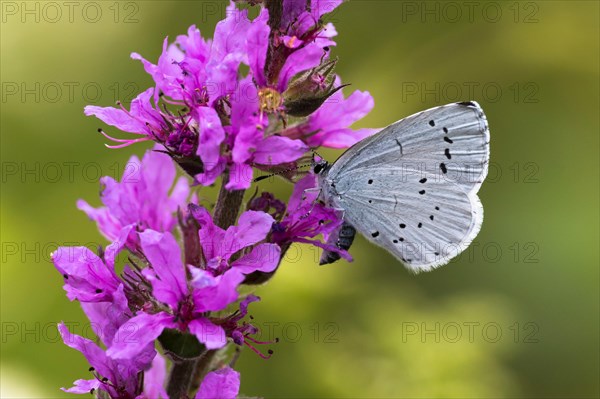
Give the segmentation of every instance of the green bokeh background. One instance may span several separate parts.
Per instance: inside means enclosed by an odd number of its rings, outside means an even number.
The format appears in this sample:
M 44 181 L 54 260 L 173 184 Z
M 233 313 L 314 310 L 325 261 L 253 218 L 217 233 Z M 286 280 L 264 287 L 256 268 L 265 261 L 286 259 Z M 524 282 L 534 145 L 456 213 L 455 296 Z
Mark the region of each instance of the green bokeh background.
M 359 238 L 353 248 L 354 262 L 317 267 L 310 247 L 296 247 L 273 280 L 257 292 L 264 299 L 251 310 L 259 324 L 273 323 L 273 332 L 283 338 L 271 360 L 265 361 L 245 350 L 238 364 L 242 374 L 242 392 L 248 396 L 281 397 L 357 397 L 590 398 L 599 396 L 599 251 L 598 246 L 599 142 L 599 4 L 594 1 L 487 2 L 466 3 L 378 1 L 350 1 L 330 17 L 338 28 L 339 75 L 355 89 L 370 90 L 377 106 L 358 126 L 381 127 L 419 110 L 457 100 L 479 100 L 490 122 L 492 167 L 480 194 L 485 210 L 484 227 L 470 250 L 447 266 L 430 273 L 413 276 L 384 251 Z M 166 34 L 173 38 L 195 23 L 207 37 L 224 13 L 225 2 L 175 1 L 104 2 L 97 2 L 103 16 L 94 24 L 83 19 L 84 2 L 76 2 L 72 23 L 63 2 L 61 18 L 43 2 L 28 2 L 26 7 L 39 9 L 40 20 L 8 7 L 22 3 L 3 1 L 2 6 L 1 47 L 1 154 L 2 158 L 1 375 L 2 397 L 62 397 L 58 388 L 88 375 L 83 356 L 57 342 L 56 321 L 75 322 L 74 332 L 84 333 L 85 320 L 77 303 L 68 302 L 61 287 L 62 279 L 48 261 L 48 255 L 58 244 L 105 244 L 92 224 L 74 206 L 78 197 L 99 204 L 97 177 L 121 170 L 131 153 L 142 154 L 147 145 L 112 151 L 103 147 L 105 139 L 95 132 L 101 123 L 81 113 L 85 104 L 110 105 L 152 85 L 139 63 L 128 59 L 133 50 L 155 61 Z M 283 196 L 290 193 L 290 185 L 280 181 L 260 186 Z M 37 81 L 39 99 L 33 94 L 22 95 L 22 84 L 34 89 Z M 340 153 L 324 150 L 324 155 L 332 161 Z M 84 15 L 93 20 L 95 6 Z M 214 189 L 200 192 L 210 198 Z M 130 13 L 135 21 L 123 23 Z M 57 99 L 56 84 L 63 89 Z

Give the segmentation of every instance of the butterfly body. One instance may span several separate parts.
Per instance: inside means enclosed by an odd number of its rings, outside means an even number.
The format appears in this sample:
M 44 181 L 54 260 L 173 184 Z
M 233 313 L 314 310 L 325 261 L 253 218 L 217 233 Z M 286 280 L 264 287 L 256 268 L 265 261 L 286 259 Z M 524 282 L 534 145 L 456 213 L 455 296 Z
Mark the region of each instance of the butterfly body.
M 430 109 L 403 119 L 351 147 L 331 166 L 322 163 L 315 166 L 321 190 L 321 198 L 328 206 L 341 211 L 346 224 L 353 226 L 370 241 L 386 249 L 413 271 L 429 270 L 446 263 L 465 249 L 479 232 L 483 218 L 483 208 L 476 194 L 486 176 L 489 159 L 489 132 L 485 116 L 477 103 L 469 102 L 446 105 Z

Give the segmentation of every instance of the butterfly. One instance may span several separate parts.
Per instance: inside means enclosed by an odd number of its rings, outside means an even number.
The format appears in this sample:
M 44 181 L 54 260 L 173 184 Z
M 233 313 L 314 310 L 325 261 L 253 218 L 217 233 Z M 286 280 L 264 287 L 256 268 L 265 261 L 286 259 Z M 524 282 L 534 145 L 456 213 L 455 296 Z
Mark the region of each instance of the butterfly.
M 480 230 L 483 219 L 483 208 L 477 194 L 487 174 L 489 159 L 489 130 L 485 115 L 478 103 L 472 101 L 450 104 L 433 108 L 405 118 L 352 146 L 332 164 L 322 160 L 314 164 L 313 171 L 318 177 L 320 192 L 319 197 L 326 205 L 341 212 L 344 222 L 335 234 L 331 235 L 329 242 L 344 250 L 349 248 L 357 231 L 373 243 L 386 249 L 412 271 L 427 271 L 447 263 L 467 248 Z M 336 252 L 325 251 L 321 258 L 321 264 L 330 263 L 340 258 Z

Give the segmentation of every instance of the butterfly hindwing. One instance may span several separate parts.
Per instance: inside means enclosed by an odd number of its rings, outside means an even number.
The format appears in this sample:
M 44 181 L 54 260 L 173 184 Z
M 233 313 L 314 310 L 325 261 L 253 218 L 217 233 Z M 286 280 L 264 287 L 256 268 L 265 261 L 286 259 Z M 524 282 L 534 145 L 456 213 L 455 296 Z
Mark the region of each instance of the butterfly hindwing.
M 369 175 L 351 172 L 342 176 L 336 185 L 345 192 L 336 204 L 345 210 L 343 218 L 356 227 L 368 239 L 374 243 L 385 248 L 400 260 L 410 269 L 416 271 L 428 270 L 444 264 L 464 250 L 478 233 L 483 217 L 483 210 L 477 197 L 466 194 L 458 184 L 440 179 L 431 174 L 409 171 L 402 172 L 386 169 L 371 168 Z

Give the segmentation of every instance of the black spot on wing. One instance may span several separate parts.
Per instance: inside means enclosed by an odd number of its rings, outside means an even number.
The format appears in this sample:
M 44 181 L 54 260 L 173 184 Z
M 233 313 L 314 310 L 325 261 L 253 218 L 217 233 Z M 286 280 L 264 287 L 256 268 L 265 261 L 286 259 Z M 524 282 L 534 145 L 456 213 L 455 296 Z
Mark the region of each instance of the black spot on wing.
M 447 173 L 447 168 L 445 164 L 446 163 L 440 163 L 440 167 L 441 171 L 445 174 Z

